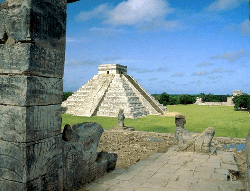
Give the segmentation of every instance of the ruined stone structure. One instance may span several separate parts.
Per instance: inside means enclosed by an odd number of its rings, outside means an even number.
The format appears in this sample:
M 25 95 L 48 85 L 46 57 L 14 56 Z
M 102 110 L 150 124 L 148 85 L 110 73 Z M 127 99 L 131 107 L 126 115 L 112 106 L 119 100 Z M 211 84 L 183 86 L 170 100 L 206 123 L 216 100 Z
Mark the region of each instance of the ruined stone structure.
M 197 133 L 189 132 L 184 128 L 185 122 L 186 124 L 185 116 L 183 115 L 176 115 L 175 118 L 176 129 L 175 130 L 175 136 L 178 142 L 179 150 L 184 151 L 202 153 L 207 153 L 214 154 L 216 153 L 215 148 L 211 146 L 211 142 L 214 136 L 215 132 L 213 127 L 209 127 L 202 132 L 203 133 Z
M 133 131 L 136 130 L 132 127 L 127 127 L 124 125 L 124 121 L 125 117 L 124 114 L 124 110 L 122 109 L 120 109 L 118 115 L 118 125 L 110 130 L 124 130 Z
M 66 114 L 72 114 L 75 116 L 100 116 L 117 117 L 117 112 L 118 114 L 120 108 L 124 108 L 124 114 L 126 118 L 135 118 L 148 115 L 162 115 L 166 112 L 166 108 L 161 104 L 152 96 L 143 89 L 131 76 L 127 75 L 127 67 L 117 64 L 107 64 L 103 65 L 99 65 L 98 71 L 98 75 L 96 75 L 86 84 L 71 96 L 67 100 L 62 103 L 62 107 L 63 107 Z
M 0 191 L 47 190 L 58 190 L 62 191 L 65 187 L 73 190 L 82 184 L 73 182 L 67 174 L 69 171 L 76 176 L 81 173 L 92 174 L 86 177 L 94 178 L 96 170 L 101 174 L 108 170 L 109 159 L 114 162 L 114 156 L 109 156 L 106 154 L 100 154 L 98 161 L 93 163 L 96 156 L 95 153 L 91 159 L 89 164 L 80 165 L 79 162 L 74 163 L 75 159 L 84 156 L 84 153 L 76 154 L 84 146 L 88 149 L 88 145 L 78 145 L 82 139 L 82 133 L 78 132 L 78 138 L 68 139 L 62 140 L 61 127 L 61 106 L 63 91 L 63 78 L 65 55 L 66 14 L 67 0 L 6 0 L 0 4 L 0 113 L 1 117 L 0 130 Z M 100 130 L 100 126 L 94 125 L 93 130 L 88 133 L 94 135 L 96 129 Z M 74 145 L 73 154 L 66 150 Z M 77 0 L 68 0 L 68 2 L 73 2 Z
M 193 104 L 202 105 L 215 105 L 230 106 L 234 106 L 233 99 L 234 97 L 238 95 L 242 95 L 242 91 L 238 90 L 234 90 L 233 92 L 233 96 L 231 97 L 227 97 L 227 102 L 204 102 L 202 99 L 202 98 L 197 97 L 196 100 L 197 101 Z

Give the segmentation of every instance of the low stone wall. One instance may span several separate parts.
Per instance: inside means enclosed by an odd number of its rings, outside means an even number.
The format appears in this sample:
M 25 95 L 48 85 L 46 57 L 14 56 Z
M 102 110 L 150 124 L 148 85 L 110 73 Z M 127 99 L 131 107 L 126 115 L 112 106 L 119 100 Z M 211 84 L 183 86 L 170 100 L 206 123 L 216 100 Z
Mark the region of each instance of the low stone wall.
M 229 103 L 225 102 L 203 102 L 201 103 L 196 104 L 198 103 L 195 104 L 200 105 L 215 105 L 226 106 L 234 106 L 234 104 L 230 105 L 227 104 Z
M 136 131 L 117 130 L 105 130 L 104 132 L 105 136 L 109 135 L 111 140 L 112 138 L 112 144 L 119 144 L 119 140 L 115 138 L 119 136 L 126 137 L 128 142 L 129 142 L 131 137 L 150 137 L 158 139 L 164 138 L 162 139 L 167 143 L 172 142 L 173 139 L 175 139 L 175 134 L 169 133 L 158 133 L 154 132 Z M 246 144 L 246 138 L 239 138 L 221 137 L 214 137 L 211 142 L 211 143 L 214 147 L 219 148 L 223 147 L 223 145 L 237 144 L 237 143 L 242 144 Z M 149 138 L 146 140 L 150 141 L 151 139 Z

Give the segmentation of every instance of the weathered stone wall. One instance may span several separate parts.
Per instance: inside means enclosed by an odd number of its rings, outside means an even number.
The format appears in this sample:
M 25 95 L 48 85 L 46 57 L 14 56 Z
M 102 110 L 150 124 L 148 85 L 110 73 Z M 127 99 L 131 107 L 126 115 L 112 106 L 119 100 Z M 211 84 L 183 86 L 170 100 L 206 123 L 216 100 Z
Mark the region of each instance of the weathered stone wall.
M 203 102 L 202 98 L 197 97 L 196 100 L 197 101 L 193 104 L 202 105 L 215 105 L 230 106 L 235 106 L 235 103 L 234 105 L 233 100 L 234 96 L 241 95 L 242 95 L 242 91 L 240 90 L 234 90 L 233 92 L 233 96 L 231 97 L 227 97 L 227 102 Z
M 73 190 L 79 187 L 87 181 L 89 181 L 110 169 L 114 168 L 116 160 L 116 155 L 111 155 L 107 153 L 101 153 L 97 154 L 93 149 L 88 153 L 89 143 L 84 143 L 69 144 L 62 140 L 61 127 L 61 106 L 63 91 L 63 79 L 65 57 L 66 13 L 67 0 L 9 0 L 7 0 L 0 4 L 0 116 L 0 191 L 47 190 Z M 91 160 L 87 158 L 82 165 L 75 163 L 70 160 L 76 155 L 69 155 L 68 149 L 79 151 L 78 158 L 82 159 L 90 155 Z M 80 172 L 85 176 L 78 176 L 77 182 L 71 177 L 76 177 Z M 87 137 L 83 135 L 79 135 L 79 141 Z M 91 130 L 88 135 L 94 135 L 96 130 Z M 76 168 L 68 170 L 68 166 L 73 166 Z M 73 2 L 77 0 L 68 0 L 69 2 Z M 99 144 L 97 139 L 94 143 Z M 84 180 L 78 180 L 84 177 Z
M 63 190 L 63 172 L 61 128 L 61 114 L 60 110 L 63 90 L 63 83 L 62 79 L 64 71 L 66 20 L 66 12 L 67 0 L 38 0 L 34 1 L 28 0 L 7 0 L 0 5 L 0 37 L 1 41 L 0 48 L 0 111 L 1 115 L 0 132 L 0 166 L 1 170 L 0 179 L 0 186 L 1 190 Z

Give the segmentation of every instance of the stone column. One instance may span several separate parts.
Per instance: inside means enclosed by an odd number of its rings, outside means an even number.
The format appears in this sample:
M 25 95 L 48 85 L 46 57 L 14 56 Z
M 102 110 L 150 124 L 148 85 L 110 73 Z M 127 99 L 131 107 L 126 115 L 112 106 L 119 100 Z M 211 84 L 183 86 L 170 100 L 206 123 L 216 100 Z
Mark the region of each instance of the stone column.
M 61 125 L 61 107 L 63 88 L 63 80 L 65 53 L 66 13 L 67 0 L 6 0 L 0 6 L 0 112 L 0 191 L 33 190 L 63 190 L 63 175 L 62 152 Z
M 250 191 L 250 132 L 246 138 L 246 171 L 247 169 L 246 174 L 246 185 L 247 191 Z

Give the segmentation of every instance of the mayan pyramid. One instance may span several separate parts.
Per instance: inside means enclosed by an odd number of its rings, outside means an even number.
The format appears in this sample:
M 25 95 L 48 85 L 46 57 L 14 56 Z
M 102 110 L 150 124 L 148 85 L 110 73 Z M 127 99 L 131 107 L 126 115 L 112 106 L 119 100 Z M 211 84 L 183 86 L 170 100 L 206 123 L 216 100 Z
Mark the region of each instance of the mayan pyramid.
M 91 79 L 83 86 L 65 100 L 61 105 L 66 114 L 71 114 L 74 116 L 98 116 L 117 117 L 118 115 L 119 109 L 124 109 L 124 114 L 126 118 L 135 118 L 144 116 L 149 115 L 163 115 L 167 111 L 165 107 L 161 104 L 152 96 L 143 89 L 132 76 L 127 75 L 127 66 L 116 64 L 107 64 L 103 65 L 99 65 L 98 70 L 98 75 L 96 75 Z

